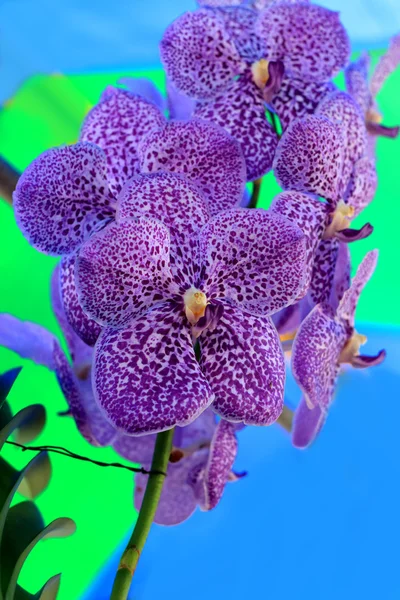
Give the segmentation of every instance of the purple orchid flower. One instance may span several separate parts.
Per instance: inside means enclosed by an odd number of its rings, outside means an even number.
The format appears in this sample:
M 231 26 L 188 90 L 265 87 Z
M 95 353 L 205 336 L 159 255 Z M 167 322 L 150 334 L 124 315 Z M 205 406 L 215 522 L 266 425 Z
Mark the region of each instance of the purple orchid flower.
M 133 180 L 121 196 L 116 223 L 111 224 L 85 242 L 79 251 L 76 272 L 80 303 L 87 314 L 104 328 L 95 347 L 93 383 L 97 401 L 109 419 L 119 430 L 135 435 L 155 432 L 190 423 L 211 404 L 214 411 L 227 420 L 249 424 L 271 424 L 279 416 L 283 401 L 284 367 L 279 338 L 269 316 L 295 300 L 303 284 L 305 249 L 305 238 L 301 231 L 282 217 L 260 210 L 232 209 L 207 220 L 206 205 L 195 195 L 185 198 L 185 224 L 188 214 L 192 215 L 191 226 L 180 229 L 171 224 L 169 231 L 160 221 L 139 216 L 137 203 L 149 201 L 142 185 Z M 192 340 L 199 340 L 201 351 L 201 366 L 197 363 Z M 165 177 L 165 172 L 151 175 Z
M 352 95 L 359 105 L 363 113 L 368 133 L 368 141 L 369 157 L 375 158 L 375 144 L 377 136 L 382 136 L 392 138 L 397 138 L 400 130 L 400 126 L 392 127 L 387 127 L 382 124 L 382 116 L 379 111 L 379 108 L 376 102 L 376 97 L 389 76 L 394 72 L 400 63 L 400 33 L 391 39 L 388 51 L 381 57 L 370 79 L 369 78 L 370 59 L 368 53 L 363 53 L 358 60 L 350 64 L 346 69 L 345 74 L 347 91 Z
M 141 141 L 154 129 L 160 131 L 160 144 L 163 143 L 164 126 L 167 133 L 166 120 L 157 106 L 141 97 L 116 88 L 107 88 L 99 104 L 93 108 L 83 124 L 81 137 L 84 141 L 72 146 L 52 149 L 42 154 L 25 170 L 18 183 L 14 196 L 15 211 L 19 226 L 32 245 L 42 252 L 67 256 L 63 259 L 60 272 L 62 296 L 69 322 L 87 345 L 94 345 L 100 333 L 100 327 L 86 316 L 79 305 L 75 284 L 74 272 L 77 249 L 93 232 L 115 218 L 119 195 L 124 183 L 140 172 L 138 149 Z M 164 159 L 163 170 L 179 172 L 175 185 L 171 174 L 169 196 L 166 200 L 172 215 L 176 196 L 203 192 L 209 202 L 209 210 L 214 214 L 219 210 L 237 205 L 241 202 L 246 178 L 244 160 L 239 144 L 222 129 L 215 125 L 197 120 L 188 123 L 173 123 L 174 143 L 185 138 L 186 164 L 181 164 L 178 147 L 168 165 Z M 151 211 L 151 207 L 147 206 L 142 210 Z
M 375 164 L 366 155 L 366 134 L 361 113 L 354 100 L 346 93 L 337 91 L 325 98 L 318 108 L 317 113 L 292 122 L 279 143 L 274 163 L 274 171 L 278 182 L 285 191 L 274 200 L 270 210 L 282 214 L 301 227 L 307 238 L 307 275 L 300 299 L 307 291 L 310 307 L 322 302 L 328 302 L 333 293 L 336 266 L 341 244 L 363 239 L 372 233 L 372 226 L 368 223 L 358 230 L 350 229 L 351 220 L 360 214 L 372 199 L 377 185 Z M 326 202 L 321 202 L 318 197 L 324 198 Z
M 375 250 L 366 255 L 349 287 L 343 296 L 335 312 L 329 304 L 318 304 L 301 324 L 293 344 L 292 353 L 292 372 L 303 393 L 303 397 L 295 414 L 292 437 L 295 446 L 301 448 L 308 446 L 315 438 L 325 422 L 329 408 L 332 403 L 336 381 L 341 365 L 348 364 L 356 368 L 365 368 L 380 364 L 387 355 L 383 349 L 375 356 L 365 356 L 360 354 L 360 346 L 367 342 L 366 337 L 356 332 L 354 318 L 358 300 L 363 289 L 375 270 L 378 254 Z
M 166 525 L 175 525 L 184 521 L 193 513 L 197 506 L 206 511 L 210 510 L 216 507 L 220 500 L 227 482 L 236 481 L 245 474 L 236 474 L 232 470 L 237 451 L 237 442 L 234 424 L 221 420 L 216 425 L 214 413 L 208 408 L 196 421 L 186 427 L 176 430 L 166 478 L 155 517 L 155 523 Z M 136 509 L 140 510 L 147 481 L 147 476 L 139 474 L 135 478 L 135 496 L 134 500 Z M 151 450 L 148 454 L 153 451 L 156 435 L 149 435 L 133 439 L 138 440 L 145 440 Z M 144 468 L 150 468 L 150 464 L 144 464 Z

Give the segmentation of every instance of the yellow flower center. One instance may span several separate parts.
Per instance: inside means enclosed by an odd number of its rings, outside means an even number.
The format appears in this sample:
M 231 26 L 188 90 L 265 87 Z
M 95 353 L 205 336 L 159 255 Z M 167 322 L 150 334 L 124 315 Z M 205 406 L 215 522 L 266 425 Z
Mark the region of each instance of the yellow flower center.
M 196 324 L 200 318 L 204 316 L 207 303 L 207 298 L 205 294 L 200 290 L 192 286 L 185 293 L 183 298 L 184 302 L 185 309 L 185 313 L 188 320 L 192 325 Z
M 367 336 L 360 334 L 355 331 L 354 333 L 342 350 L 342 351 L 339 357 L 339 363 L 351 363 L 353 358 L 359 355 L 359 351 L 361 346 L 367 342 Z
M 259 89 L 264 89 L 264 88 L 268 82 L 270 76 L 268 68 L 269 64 L 269 61 L 265 59 L 260 59 L 260 60 L 252 64 L 251 68 L 253 81 Z
M 366 117 L 366 121 L 370 123 L 373 123 L 378 124 L 382 123 L 383 119 L 382 115 L 376 110 L 374 109 L 370 109 L 367 113 Z
M 331 222 L 326 229 L 322 239 L 328 239 L 334 237 L 337 232 L 348 228 L 355 211 L 354 207 L 348 204 L 347 205 L 342 199 L 338 204 L 334 212 L 330 215 L 332 218 Z

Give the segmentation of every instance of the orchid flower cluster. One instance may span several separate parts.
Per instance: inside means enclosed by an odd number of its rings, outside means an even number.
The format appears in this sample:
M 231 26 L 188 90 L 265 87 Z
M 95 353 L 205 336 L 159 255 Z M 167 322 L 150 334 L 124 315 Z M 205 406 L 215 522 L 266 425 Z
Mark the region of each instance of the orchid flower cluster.
M 61 258 L 52 278 L 52 305 L 68 344 L 72 364 L 53 335 L 32 323 L 22 323 L 9 315 L 0 316 L 0 342 L 54 370 L 80 433 L 93 445 L 110 445 L 122 456 L 149 468 L 157 433 L 175 428 L 167 475 L 154 521 L 171 525 L 185 521 L 199 505 L 205 511 L 217 506 L 226 485 L 244 475 L 234 471 L 238 432 L 245 426 L 268 426 L 278 421 L 284 408 L 285 372 L 289 365 L 303 395 L 293 417 L 292 443 L 302 449 L 311 444 L 325 423 L 342 364 L 363 369 L 383 362 L 385 351 L 370 356 L 359 353 L 367 339 L 354 328 L 357 302 L 376 265 L 378 251 L 368 252 L 351 281 L 348 245 L 373 234 L 369 222 L 355 230 L 350 224 L 373 200 L 377 185 L 375 143 L 377 136 L 396 137 L 400 128 L 383 126 L 375 98 L 388 76 L 400 62 L 400 36 L 395 37 L 370 78 L 367 54 L 350 63 L 350 42 L 337 13 L 305 0 L 257 0 L 253 5 L 239 0 L 202 0 L 198 9 L 181 15 L 165 31 L 160 47 L 167 83 L 167 100 L 147 81 L 126 79 L 123 87 L 108 87 L 84 121 L 77 144 L 48 150 L 33 161 L 20 178 L 14 197 L 15 214 L 21 231 L 37 250 Z M 247 188 L 272 170 L 281 189 L 267 210 L 253 207 Z M 135 505 L 140 510 L 147 475 L 136 476 Z M 340 91 L 332 79 L 344 69 L 347 90 Z

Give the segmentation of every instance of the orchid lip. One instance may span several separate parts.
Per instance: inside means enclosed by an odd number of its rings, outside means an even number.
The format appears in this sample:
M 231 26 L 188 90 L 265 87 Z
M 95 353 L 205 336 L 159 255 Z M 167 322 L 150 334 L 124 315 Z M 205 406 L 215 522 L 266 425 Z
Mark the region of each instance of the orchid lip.
M 361 346 L 367 342 L 367 336 L 354 332 L 342 350 L 339 357 L 339 364 L 352 364 L 353 359 L 359 355 L 359 351 Z
M 193 286 L 185 292 L 183 297 L 186 316 L 191 325 L 195 325 L 199 320 L 200 318 L 204 316 L 207 304 L 207 298 L 205 293 L 198 289 Z
M 342 199 L 337 205 L 335 211 L 331 215 L 331 221 L 325 231 L 323 235 L 323 239 L 329 239 L 335 237 L 338 232 L 345 230 L 347 230 L 352 218 L 353 218 L 355 211 L 354 207 L 348 204 L 347 205 Z

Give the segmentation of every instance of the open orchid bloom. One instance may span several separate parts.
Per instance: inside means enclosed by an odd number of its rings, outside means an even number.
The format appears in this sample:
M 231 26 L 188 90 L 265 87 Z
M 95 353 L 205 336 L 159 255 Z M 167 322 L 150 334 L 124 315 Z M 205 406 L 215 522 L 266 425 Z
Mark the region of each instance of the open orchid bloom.
M 381 350 L 376 356 L 368 356 L 360 354 L 360 347 L 366 343 L 367 339 L 355 330 L 355 313 L 358 301 L 363 289 L 375 270 L 378 254 L 376 250 L 366 255 L 349 287 L 345 292 L 336 310 L 327 304 L 318 304 L 303 321 L 294 340 L 292 351 L 292 372 L 303 393 L 303 397 L 295 414 L 293 432 L 293 444 L 298 447 L 305 447 L 312 442 L 322 427 L 333 399 L 336 381 L 341 365 L 348 364 L 356 368 L 365 368 L 379 364 L 385 359 L 385 351 Z
M 160 221 L 136 215 L 143 188 L 139 185 L 132 195 L 127 186 L 120 203 L 117 221 L 92 236 L 80 249 L 77 264 L 77 280 L 80 303 L 87 314 L 104 328 L 95 348 L 93 383 L 97 400 L 117 429 L 132 434 L 151 433 L 189 424 L 210 405 L 223 419 L 250 424 L 271 424 L 279 416 L 283 402 L 284 364 L 278 336 L 269 316 L 295 301 L 303 284 L 305 252 L 305 238 L 302 231 L 282 217 L 262 210 L 232 209 L 206 221 L 206 205 L 193 195 L 184 197 L 185 211 L 194 217 L 184 231 L 177 229 L 176 217 L 172 212 L 168 217 L 169 231 Z M 196 359 L 193 343 L 198 338 L 201 349 L 201 366 Z
M 369 136 L 368 144 L 369 154 L 371 158 L 375 158 L 375 141 L 377 136 L 382 136 L 390 138 L 394 138 L 398 136 L 400 130 L 400 126 L 389 127 L 382 124 L 383 119 L 376 101 L 376 97 L 389 76 L 397 67 L 400 63 L 400 33 L 391 39 L 388 51 L 381 57 L 371 77 L 369 77 L 370 59 L 368 54 L 364 53 L 355 61 L 348 66 L 345 72 L 346 84 L 347 90 L 353 97 L 359 105 L 364 116 L 366 126 Z
M 237 442 L 234 424 L 221 420 L 216 424 L 214 413 L 208 408 L 196 421 L 184 428 L 176 430 L 166 478 L 155 517 L 155 522 L 164 525 L 175 525 L 184 521 L 193 513 L 197 506 L 206 511 L 215 508 L 222 496 L 226 483 L 238 480 L 244 474 L 236 474 L 232 470 L 237 450 Z M 147 479 L 146 475 L 138 474 L 135 478 L 135 506 L 139 511 L 142 502 Z M 150 435 L 132 438 L 139 442 L 144 439 L 153 450 L 156 436 Z M 145 464 L 146 469 L 150 466 Z

